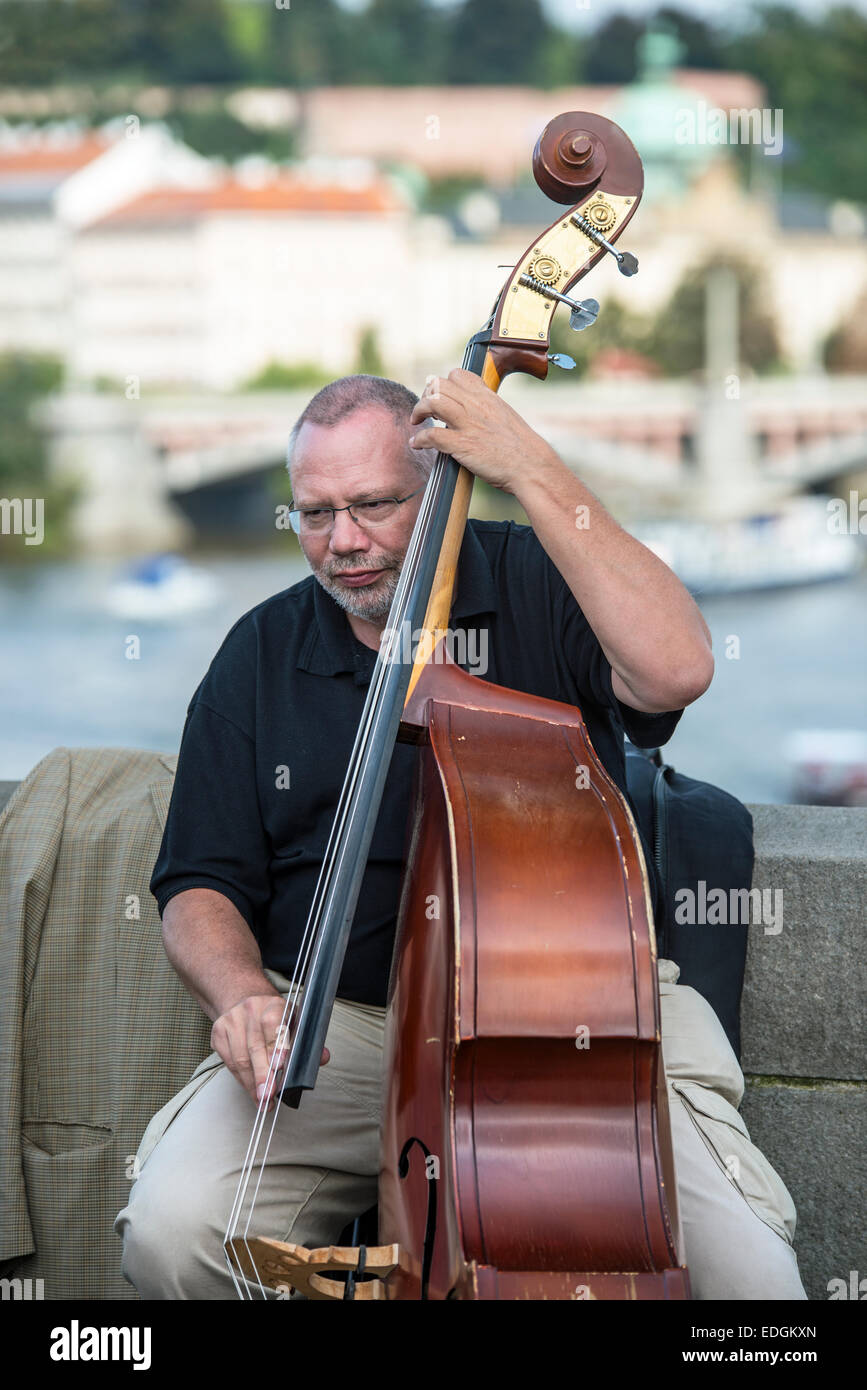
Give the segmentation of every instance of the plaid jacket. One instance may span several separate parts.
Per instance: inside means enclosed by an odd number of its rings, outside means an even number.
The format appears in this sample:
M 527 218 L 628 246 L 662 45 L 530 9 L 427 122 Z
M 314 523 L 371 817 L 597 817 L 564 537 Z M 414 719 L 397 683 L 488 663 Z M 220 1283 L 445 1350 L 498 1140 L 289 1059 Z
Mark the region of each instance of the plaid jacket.
M 184 989 L 164 954 L 156 905 L 147 888 L 167 813 L 176 758 L 133 749 L 57 749 L 41 761 L 15 791 L 0 819 L 0 1275 L 44 1280 L 44 1298 L 127 1299 L 138 1296 L 120 1274 L 121 1244 L 111 1228 L 116 1212 L 127 1203 L 137 1145 L 151 1117 L 184 1083 L 210 1049 L 210 1021 Z

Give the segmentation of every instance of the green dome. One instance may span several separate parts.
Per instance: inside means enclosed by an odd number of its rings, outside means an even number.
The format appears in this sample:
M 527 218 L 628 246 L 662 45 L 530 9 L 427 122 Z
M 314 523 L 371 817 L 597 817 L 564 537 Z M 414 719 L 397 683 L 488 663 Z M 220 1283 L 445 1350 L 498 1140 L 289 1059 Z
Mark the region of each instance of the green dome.
M 694 137 L 700 98 L 672 80 L 671 73 L 682 53 L 682 46 L 676 36 L 664 29 L 653 29 L 644 34 L 638 45 L 639 75 L 636 81 L 622 91 L 611 109 L 611 116 L 626 132 L 635 145 L 644 163 L 646 196 L 651 200 L 683 191 L 719 152 L 719 147 L 697 142 Z

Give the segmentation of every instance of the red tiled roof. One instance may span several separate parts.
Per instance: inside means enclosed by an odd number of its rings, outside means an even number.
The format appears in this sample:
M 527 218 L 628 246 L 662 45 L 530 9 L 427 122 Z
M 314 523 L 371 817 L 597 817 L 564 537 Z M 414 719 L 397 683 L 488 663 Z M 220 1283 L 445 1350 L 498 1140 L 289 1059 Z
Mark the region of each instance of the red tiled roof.
M 750 74 L 738 71 L 721 71 L 681 68 L 673 71 L 671 77 L 677 85 L 691 89 L 702 96 L 708 103 L 725 109 L 761 106 L 765 99 L 765 87 Z
M 230 180 L 207 189 L 159 189 L 142 195 L 104 217 L 95 226 L 195 220 L 207 213 L 229 211 L 248 212 L 359 213 L 383 213 L 393 211 L 400 206 L 399 200 L 386 183 L 379 181 L 361 188 L 284 178 L 274 180 L 260 187 Z
M 69 175 L 103 154 L 110 146 L 110 142 L 96 135 L 89 134 L 69 143 L 55 143 L 47 139 L 38 143 L 6 144 L 0 142 L 0 176 L 55 175 Z

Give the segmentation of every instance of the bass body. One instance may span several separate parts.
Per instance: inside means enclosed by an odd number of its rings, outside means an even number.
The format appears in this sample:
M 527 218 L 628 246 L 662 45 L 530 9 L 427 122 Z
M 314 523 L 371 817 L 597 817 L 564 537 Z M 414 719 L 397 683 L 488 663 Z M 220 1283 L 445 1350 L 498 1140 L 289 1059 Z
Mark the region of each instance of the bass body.
M 420 742 L 417 793 L 389 995 L 384 1063 L 386 1082 L 379 1198 L 380 1242 L 397 1244 L 401 1260 L 386 1280 L 386 1297 L 397 1299 L 647 1299 L 688 1297 L 688 1277 L 681 1260 L 675 1182 L 661 1050 L 655 944 L 645 863 L 629 807 L 591 747 L 580 710 L 483 682 L 447 660 L 426 667 L 404 712 L 403 734 Z

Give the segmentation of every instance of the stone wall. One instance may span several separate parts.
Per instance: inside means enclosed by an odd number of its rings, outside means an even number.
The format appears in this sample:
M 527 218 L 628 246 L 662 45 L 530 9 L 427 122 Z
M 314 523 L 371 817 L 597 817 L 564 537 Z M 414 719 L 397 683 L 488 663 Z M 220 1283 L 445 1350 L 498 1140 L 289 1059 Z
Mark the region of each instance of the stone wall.
M 795 1244 L 802 1276 L 810 1299 L 828 1299 L 831 1279 L 850 1281 L 851 1271 L 867 1281 L 867 1225 L 864 1214 L 867 1189 L 867 1030 L 865 1023 L 865 901 L 867 897 L 867 810 L 800 806 L 753 805 L 756 851 L 753 886 L 782 891 L 782 930 L 771 935 L 760 924 L 751 928 L 742 1009 L 742 1064 L 747 1082 L 742 1111 L 753 1141 L 763 1150 L 789 1187 L 799 1213 Z
M 747 1080 L 742 1110 L 752 1138 L 778 1170 L 792 1194 L 799 1215 L 795 1243 L 802 1276 L 810 1299 L 826 1300 L 834 1289 L 865 1279 L 861 1297 L 867 1299 L 867 1225 L 864 1218 L 864 1195 L 867 1190 L 867 1077 L 864 901 L 867 897 L 867 810 L 797 806 L 753 805 L 756 857 L 753 886 L 782 893 L 782 919 L 768 931 L 760 922 L 751 928 L 742 1012 L 743 1068 Z M 0 781 L 0 810 L 17 783 Z

